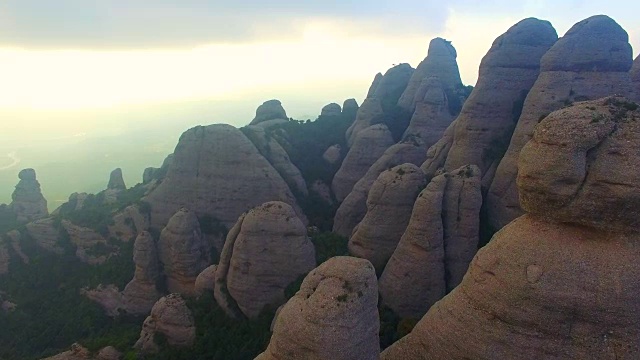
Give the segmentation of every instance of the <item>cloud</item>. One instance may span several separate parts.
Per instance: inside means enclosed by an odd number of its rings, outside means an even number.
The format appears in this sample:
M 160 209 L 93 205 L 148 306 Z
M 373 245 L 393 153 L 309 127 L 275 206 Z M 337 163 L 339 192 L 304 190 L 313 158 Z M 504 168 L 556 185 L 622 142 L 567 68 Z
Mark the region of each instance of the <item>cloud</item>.
M 108 0 L 61 0 L 53 1 L 31 0 L 7 0 L 0 3 L 0 46 L 65 48 L 92 47 L 124 48 L 141 47 L 172 47 L 189 46 L 217 42 L 246 42 L 298 36 L 307 21 L 322 20 L 350 23 L 353 31 L 371 34 L 409 34 L 438 32 L 444 29 L 450 9 L 454 7 L 461 7 L 482 13 L 506 11 L 507 0 L 494 1 L 490 4 L 473 0 L 458 0 L 446 2 L 439 0 L 399 0 L 391 2 L 386 0 L 357 0 L 349 1 L 337 0 L 315 1 L 283 0 L 208 1 L 202 0 L 146 0 L 130 1 Z

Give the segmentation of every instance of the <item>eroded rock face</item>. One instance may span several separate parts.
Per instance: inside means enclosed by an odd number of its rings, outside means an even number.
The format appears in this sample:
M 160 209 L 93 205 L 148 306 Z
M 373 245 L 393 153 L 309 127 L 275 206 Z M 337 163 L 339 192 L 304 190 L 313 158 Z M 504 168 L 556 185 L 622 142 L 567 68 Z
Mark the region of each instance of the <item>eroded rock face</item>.
M 178 294 L 170 294 L 160 299 L 154 306 L 149 317 L 144 321 L 140 337 L 134 347 L 144 353 L 153 353 L 159 350 L 158 345 L 153 341 L 156 334 L 163 334 L 168 344 L 177 347 L 187 347 L 194 344 L 196 333 L 195 323 L 191 312 L 187 306 L 183 298 Z
M 347 118 L 351 120 L 355 119 L 356 114 L 359 108 L 359 106 L 356 100 L 352 98 L 345 100 L 342 106 L 342 114 L 347 116 Z
M 380 99 L 382 107 L 385 113 L 389 113 L 398 102 L 399 99 L 405 90 L 414 72 L 414 70 L 409 64 L 403 63 L 394 66 L 388 70 L 380 80 L 372 97 L 375 98 Z
M 614 21 L 606 16 L 601 15 L 589 18 L 574 25 L 549 51 L 541 60 L 541 73 L 525 102 L 523 110 L 507 151 L 496 171 L 495 177 L 487 195 L 487 203 L 488 217 L 493 228 L 499 229 L 523 213 L 518 203 L 518 193 L 515 181 L 518 170 L 518 157 L 523 146 L 531 139 L 535 126 L 548 114 L 573 102 L 594 99 L 615 94 L 629 96 L 633 94 L 629 72 L 633 61 L 627 33 Z
M 447 172 L 468 164 L 477 165 L 484 175 L 494 162 L 499 161 L 505 148 L 504 144 L 508 143 L 521 111 L 524 99 L 538 77 L 540 70 L 539 66 L 541 58 L 557 40 L 556 32 L 549 22 L 531 18 L 519 22 L 495 40 L 491 48 L 482 60 L 480 65 L 478 81 L 474 89 L 465 103 L 456 121 L 453 141 L 444 166 Z
M 349 257 L 335 257 L 328 260 L 307 275 L 298 293 L 290 299 L 278 314 L 270 343 L 265 352 L 256 358 L 260 360 L 286 360 L 302 359 L 319 360 L 324 359 L 347 360 L 373 360 L 379 358 L 379 321 L 377 307 L 377 283 L 374 268 L 367 260 Z
M 109 236 L 110 236 L 124 242 L 128 242 L 137 237 L 141 232 L 149 229 L 150 219 L 149 213 L 143 213 L 138 205 L 132 205 L 127 207 L 122 211 L 113 216 L 113 224 L 108 226 Z
M 129 314 L 144 315 L 148 314 L 156 302 L 162 296 L 156 287 L 160 275 L 159 258 L 158 251 L 154 240 L 149 232 L 143 231 L 137 237 L 134 244 L 134 249 L 133 260 L 135 264 L 135 269 L 134 278 L 128 283 L 123 292 L 123 307 Z
M 64 253 L 64 249 L 58 244 L 58 240 L 60 232 L 54 225 L 54 218 L 44 218 L 46 219 L 37 220 L 26 224 L 26 231 L 35 241 L 38 246 L 46 250 L 59 254 Z
M 633 100 L 639 103 L 640 99 L 640 56 L 638 56 L 634 61 L 633 65 L 630 71 L 630 75 L 635 94 L 634 95 Z
M 266 121 L 277 119 L 288 119 L 286 112 L 282 106 L 281 101 L 274 99 L 265 102 L 257 108 L 255 117 L 250 124 L 253 125 Z
M 69 240 L 76 246 L 76 257 L 86 263 L 93 265 L 102 264 L 111 256 L 115 254 L 117 250 L 108 244 L 107 240 L 101 235 L 91 229 L 79 226 L 76 225 L 67 220 L 62 220 L 61 224 L 64 230 L 68 234 Z
M 323 154 L 323 159 L 328 163 L 332 165 L 339 163 L 342 158 L 342 149 L 341 145 L 337 144 L 334 144 L 326 149 L 326 150 Z
M 354 228 L 364 217 L 367 211 L 367 198 L 372 185 L 381 173 L 395 166 L 407 163 L 418 165 L 424 160 L 425 151 L 423 146 L 419 139 L 406 139 L 408 140 L 390 146 L 354 185 L 352 190 L 340 205 L 334 218 L 334 222 L 333 231 L 343 236 L 348 237 L 352 234 Z
M 12 196 L 12 202 L 9 206 L 15 214 L 18 222 L 27 222 L 41 219 L 48 216 L 47 202 L 41 192 L 40 185 L 36 178 L 36 174 L 34 169 L 24 169 L 19 172 L 18 176 L 20 180 L 16 186 Z
M 334 103 L 330 103 L 322 108 L 320 116 L 337 116 L 341 115 L 342 111 L 342 109 L 339 104 Z
M 461 285 L 432 307 L 410 334 L 382 353 L 382 359 L 493 358 L 516 359 L 549 358 L 616 358 L 633 359 L 640 356 L 640 325 L 637 321 L 640 311 L 640 299 L 636 296 L 640 288 L 640 269 L 633 266 L 640 258 L 638 215 L 640 207 L 637 172 L 627 171 L 638 166 L 640 155 L 628 147 L 638 141 L 640 112 L 635 105 L 617 96 L 578 104 L 552 113 L 536 127 L 533 137 L 521 151 L 518 184 L 524 210 L 530 212 L 504 227 L 475 257 Z
M 447 89 L 439 77 L 433 76 L 423 79 L 415 93 L 415 100 L 411 107 L 415 110 L 411 118 L 409 125 L 405 131 L 403 138 L 411 136 L 419 138 L 427 149 L 432 146 L 441 139 L 445 131 L 451 124 L 454 119 L 454 114 L 450 113 L 447 93 Z
M 122 171 L 120 168 L 116 168 L 111 172 L 108 184 L 106 189 L 103 194 L 105 203 L 113 203 L 117 201 L 119 195 L 122 191 L 126 190 L 126 186 L 123 179 Z
M 285 302 L 285 288 L 315 267 L 315 250 L 306 232 L 306 227 L 296 215 L 292 207 L 282 202 L 269 202 L 251 210 L 239 219 L 228 235 L 215 276 L 216 280 L 215 296 L 221 306 L 232 316 L 238 316 L 235 306 L 246 317 L 255 319 L 266 306 L 276 308 Z
M 250 125 L 244 128 L 244 133 L 254 144 L 260 152 L 276 170 L 284 180 L 292 191 L 304 196 L 308 195 L 307 185 L 300 171 L 291 161 L 286 151 L 275 138 L 267 133 L 263 127 Z
M 425 97 L 418 96 L 423 81 L 433 76 L 439 76 L 442 88 L 452 90 L 462 85 L 456 60 L 457 56 L 457 52 L 450 42 L 441 38 L 434 38 L 430 42 L 427 56 L 416 68 L 411 77 L 405 90 L 397 102 L 398 106 L 409 113 L 411 113 L 415 110 L 417 101 Z
M 378 86 L 383 77 L 382 73 L 377 73 L 374 78 L 367 93 L 367 94 L 366 98 L 370 98 L 373 97 Z
M 210 216 L 217 219 L 229 229 L 242 213 L 267 201 L 276 200 L 283 201 L 295 207 L 297 214 L 303 214 L 296 204 L 295 199 L 285 181 L 242 132 L 229 125 L 217 124 L 204 127 L 200 126 L 190 129 L 183 134 L 175 150 L 174 161 L 162 183 L 144 199 L 151 205 L 151 226 L 158 228 L 164 227 L 171 216 L 182 207 L 187 206 L 199 216 Z
M 215 282 L 215 273 L 217 269 L 217 265 L 211 265 L 205 269 L 200 273 L 196 279 L 195 286 L 195 291 L 197 295 L 201 295 L 207 292 L 214 292 Z
M 366 98 L 358 109 L 355 120 L 351 126 L 347 130 L 345 136 L 349 147 L 353 146 L 359 135 L 359 133 L 374 125 L 382 123 L 384 120 L 384 114 L 380 99 L 376 98 Z
M 158 252 L 160 261 L 163 265 L 167 288 L 171 292 L 189 295 L 195 295 L 194 286 L 196 278 L 201 271 L 207 266 L 206 249 L 203 239 L 198 220 L 194 212 L 182 207 L 169 221 L 166 227 L 162 230 L 158 244 Z
M 369 260 L 374 266 L 377 272 L 380 273 L 393 253 L 409 221 L 415 199 L 427 183 L 423 173 L 415 164 L 402 164 L 382 173 L 375 181 L 369 193 L 367 200 L 367 213 L 357 227 L 349 240 L 349 251 L 352 255 Z
M 370 127 L 360 132 L 335 175 L 332 182 L 332 188 L 338 201 L 342 201 L 351 191 L 356 183 L 365 175 L 367 171 L 394 142 L 392 135 L 386 125 L 378 124 Z

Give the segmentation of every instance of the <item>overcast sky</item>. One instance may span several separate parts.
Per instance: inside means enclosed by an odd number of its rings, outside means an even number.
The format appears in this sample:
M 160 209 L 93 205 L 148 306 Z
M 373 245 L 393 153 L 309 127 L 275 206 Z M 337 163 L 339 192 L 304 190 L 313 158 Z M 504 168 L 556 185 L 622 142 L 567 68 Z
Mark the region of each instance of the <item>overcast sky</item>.
M 421 0 L 343 0 L 317 1 L 283 0 L 258 1 L 168 0 L 5 0 L 0 2 L 0 116 L 37 111 L 70 111 L 208 99 L 239 98 L 247 91 L 264 93 L 264 99 L 280 96 L 285 104 L 287 94 L 304 92 L 328 101 L 339 101 L 348 96 L 361 100 L 373 76 L 399 62 L 408 62 L 415 67 L 426 54 L 429 40 L 437 36 L 446 37 L 456 47 L 463 82 L 475 85 L 479 61 L 495 38 L 517 21 L 532 16 L 551 21 L 560 36 L 575 22 L 592 15 L 607 14 L 617 21 L 629 32 L 635 55 L 640 47 L 640 4 L 630 1 L 531 0 L 527 1 Z

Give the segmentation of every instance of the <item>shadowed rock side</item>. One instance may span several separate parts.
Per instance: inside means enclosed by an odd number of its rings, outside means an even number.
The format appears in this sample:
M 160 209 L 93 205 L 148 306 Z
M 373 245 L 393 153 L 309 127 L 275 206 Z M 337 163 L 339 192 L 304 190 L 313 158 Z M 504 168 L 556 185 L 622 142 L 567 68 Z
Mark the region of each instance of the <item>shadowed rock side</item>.
M 405 131 L 403 138 L 411 136 L 417 137 L 423 142 L 426 149 L 429 148 L 441 139 L 445 131 L 452 123 L 454 116 L 449 112 L 449 108 L 446 90 L 443 83 L 439 77 L 433 76 L 424 79 L 415 93 L 414 111 L 408 127 Z
M 70 350 L 69 350 L 50 357 L 44 358 L 41 360 L 118 360 L 122 358 L 123 354 L 113 347 L 109 346 L 103 348 L 96 353 L 91 351 L 88 349 L 77 343 L 73 343 Z
M 333 165 L 339 163 L 342 158 L 342 148 L 340 144 L 334 144 L 326 149 L 326 150 L 323 154 L 323 160 L 325 160 L 328 164 Z
M 478 252 L 460 286 L 432 307 L 410 334 L 388 348 L 382 355 L 382 359 L 542 359 L 637 359 L 640 355 L 640 325 L 637 320 L 640 315 L 640 270 L 636 265 L 640 259 L 640 226 L 639 171 L 640 155 L 629 146 L 640 141 L 640 111 L 622 98 L 610 98 L 580 104 L 552 113 L 536 127 L 533 138 L 521 151 L 518 184 L 524 210 L 528 212 L 499 231 L 488 245 Z
M 286 112 L 282 106 L 279 100 L 274 99 L 266 101 L 256 109 L 256 115 L 249 125 L 255 125 L 262 122 L 279 119 L 288 119 Z
M 128 242 L 137 237 L 141 232 L 149 229 L 149 214 L 141 212 L 138 205 L 132 205 L 125 208 L 125 209 L 113 216 L 113 223 L 108 226 L 109 236 L 120 240 L 124 242 Z
M 351 191 L 356 183 L 365 175 L 367 171 L 394 142 L 392 135 L 386 125 L 378 124 L 370 127 L 360 132 L 335 175 L 332 182 L 332 188 L 338 201 L 342 201 Z
M 332 257 L 307 275 L 296 295 L 287 302 L 277 316 L 269 345 L 265 352 L 257 357 L 256 360 L 295 360 L 299 359 L 320 360 L 330 359 L 335 360 L 374 360 L 379 358 L 380 349 L 378 336 L 379 328 L 377 283 L 374 268 L 367 260 L 349 257 Z
M 355 184 L 352 190 L 340 205 L 334 218 L 334 222 L 333 231 L 345 237 L 349 237 L 358 223 L 363 219 L 367 211 L 367 198 L 372 185 L 381 173 L 395 166 L 407 163 L 417 165 L 424 161 L 425 151 L 421 141 L 417 138 L 410 137 L 404 141 L 389 147 Z
M 413 113 L 416 108 L 416 103 L 425 97 L 419 95 L 422 84 L 424 80 L 433 76 L 438 76 L 444 89 L 452 90 L 462 85 L 458 67 L 456 60 L 457 56 L 457 52 L 450 42 L 441 38 L 434 38 L 430 42 L 427 56 L 417 67 L 413 73 L 404 91 L 398 100 L 397 105 L 402 109 L 409 113 Z
M 146 318 L 143 324 L 141 334 L 134 347 L 144 353 L 153 353 L 159 350 L 159 345 L 155 342 L 156 334 L 162 334 L 169 345 L 177 347 L 187 347 L 193 345 L 196 335 L 196 328 L 192 313 L 187 306 L 185 300 L 178 294 L 170 294 L 160 299 L 153 307 L 150 316 Z
M 277 307 L 285 302 L 284 290 L 289 285 L 315 267 L 315 250 L 306 232 L 306 227 L 296 215 L 292 207 L 282 202 L 269 202 L 251 210 L 239 219 L 227 238 L 215 276 L 216 280 L 215 296 L 221 306 L 232 316 L 238 316 L 232 304 L 236 304 L 238 309 L 248 318 L 256 318 L 266 306 Z
M 391 121 L 391 115 L 396 105 L 399 98 L 404 91 L 413 73 L 414 69 L 408 64 L 399 64 L 390 69 L 381 77 L 376 76 L 368 95 L 358 110 L 356 118 L 354 122 L 347 130 L 345 134 L 348 146 L 351 147 L 355 141 L 359 133 L 370 126 L 387 121 Z
M 134 244 L 134 250 L 133 259 L 135 266 L 135 271 L 133 279 L 125 286 L 123 293 L 123 307 L 129 314 L 144 315 L 148 314 L 156 302 L 162 295 L 156 288 L 156 284 L 160 276 L 159 260 L 158 253 L 154 239 L 149 232 L 143 231 L 137 237 Z
M 181 208 L 169 221 L 166 227 L 162 230 L 158 244 L 158 250 L 159 258 L 163 266 L 168 291 L 188 295 L 194 295 L 194 284 L 197 276 L 208 264 L 205 242 L 204 242 L 197 217 L 193 212 L 185 208 Z
M 281 176 L 293 192 L 304 196 L 308 195 L 307 185 L 300 171 L 291 161 L 286 151 L 275 138 L 269 135 L 263 127 L 249 125 L 243 129 L 243 133 L 251 140 L 263 157 L 265 157 Z
M 459 284 L 477 250 L 479 239 L 479 216 L 482 199 L 480 186 L 481 176 L 477 166 L 466 166 L 451 172 L 435 177 L 415 202 L 410 222 L 380 279 L 380 291 L 382 302 L 403 318 L 420 319 L 432 305 Z
M 479 81 L 463 108 L 456 124 L 453 143 L 445 163 L 445 168 L 449 171 L 468 164 L 477 165 L 484 174 L 494 161 L 499 161 L 502 154 L 499 149 L 500 145 L 508 143 L 521 111 L 524 100 L 539 74 L 540 59 L 557 40 L 556 32 L 549 22 L 530 18 L 518 23 L 497 39 L 481 63 L 479 71 Z
M 12 196 L 12 201 L 9 206 L 15 214 L 18 222 L 28 222 L 44 218 L 48 215 L 47 202 L 41 192 L 40 185 L 36 178 L 36 174 L 34 169 L 24 169 L 19 172 L 18 176 L 20 180 L 16 186 Z
M 351 120 L 355 119 L 359 106 L 356 100 L 352 98 L 348 99 L 347 99 L 343 102 L 342 109 L 342 114 L 347 116 L 348 119 Z
M 341 115 L 342 111 L 342 109 L 340 105 L 335 103 L 330 103 L 322 108 L 320 116 L 337 116 Z
M 182 135 L 174 153 L 175 160 L 163 182 L 144 199 L 151 204 L 151 226 L 157 228 L 162 228 L 171 216 L 183 206 L 187 206 L 199 216 L 207 215 L 217 219 L 228 228 L 233 226 L 239 215 L 251 208 L 272 200 L 279 200 L 293 205 L 300 217 L 302 213 L 297 206 L 293 195 L 284 180 L 248 139 L 237 129 L 229 125 L 217 124 L 206 126 L 198 126 L 187 131 Z
M 402 164 L 382 173 L 375 181 L 369 193 L 366 204 L 367 212 L 363 219 L 357 226 L 349 241 L 348 247 L 350 254 L 370 261 L 374 266 L 377 272 L 380 273 L 393 253 L 409 221 L 415 199 L 426 184 L 424 174 L 415 164 Z
M 640 56 L 639 56 L 634 60 L 633 65 L 630 71 L 630 75 L 633 87 L 634 93 L 633 100 L 639 103 L 640 99 Z
M 557 34 L 549 22 L 531 18 L 519 22 L 495 40 L 480 64 L 478 82 L 467 100 L 454 124 L 452 137 L 447 137 L 434 145 L 441 151 L 449 148 L 446 154 L 442 153 L 435 157 L 429 159 L 423 168 L 444 166 L 447 172 L 468 164 L 477 165 L 484 175 L 494 161 L 498 161 L 502 155 L 501 147 L 505 149 L 520 114 L 525 97 L 533 85 L 539 73 L 539 60 L 557 39 Z M 451 144 L 442 144 L 449 140 Z M 433 161 L 444 161 L 438 164 Z
M 126 186 L 123 177 L 121 168 L 115 168 L 110 174 L 109 181 L 106 189 L 103 193 L 104 198 L 104 202 L 108 204 L 117 202 L 119 194 L 123 191 L 126 190 Z
M 377 73 L 374 77 L 374 79 L 368 90 L 366 98 L 371 98 L 374 96 L 375 92 L 381 81 L 383 77 L 382 73 Z
M 9 271 L 9 267 L 10 257 L 8 245 L 2 236 L 0 236 L 0 275 L 3 275 L 8 273 Z
M 197 295 L 199 296 L 207 292 L 213 293 L 214 289 L 215 279 L 215 274 L 217 269 L 217 265 L 211 265 L 205 269 L 197 276 L 194 288 Z
M 549 51 L 541 60 L 541 73 L 525 102 L 523 110 L 507 151 L 496 171 L 495 177 L 487 195 L 487 208 L 489 221 L 494 229 L 499 229 L 523 213 L 518 203 L 518 193 L 515 181 L 518 170 L 517 161 L 522 147 L 531 139 L 535 126 L 548 114 L 573 102 L 594 99 L 615 94 L 627 96 L 632 95 L 629 71 L 633 61 L 627 33 L 613 20 L 601 15 L 589 18 L 574 25 Z

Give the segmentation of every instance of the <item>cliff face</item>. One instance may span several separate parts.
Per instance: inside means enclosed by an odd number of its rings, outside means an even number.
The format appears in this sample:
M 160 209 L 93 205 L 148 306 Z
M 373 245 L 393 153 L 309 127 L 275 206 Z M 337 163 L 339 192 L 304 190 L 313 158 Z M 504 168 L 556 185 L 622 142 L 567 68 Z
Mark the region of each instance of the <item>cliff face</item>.
M 627 169 L 640 167 L 640 156 L 631 147 L 640 140 L 638 105 L 617 96 L 578 104 L 552 113 L 537 126 L 531 139 L 521 151 L 517 181 L 523 209 L 528 212 L 499 231 L 488 245 L 478 252 L 460 286 L 432 307 L 410 334 L 393 345 L 382 354 L 382 359 L 491 358 L 518 359 L 547 358 L 637 358 L 640 354 L 640 326 L 636 320 L 640 310 L 640 301 L 636 295 L 640 291 L 639 270 L 633 266 L 640 258 L 640 227 L 639 223 L 640 207 L 638 172 Z
M 495 177 L 487 195 L 487 204 L 488 216 L 494 229 L 499 229 L 517 217 L 524 213 L 518 202 L 518 193 L 515 181 L 518 170 L 518 158 L 522 148 L 532 137 L 535 126 L 548 114 L 576 101 L 582 101 L 617 94 L 632 96 L 633 92 L 629 72 L 633 61 L 627 33 L 613 20 L 605 16 L 594 16 L 576 24 L 541 58 L 541 72 L 524 104 L 522 115 L 519 119 L 508 149 L 496 171 Z

